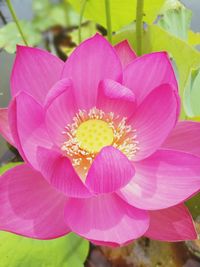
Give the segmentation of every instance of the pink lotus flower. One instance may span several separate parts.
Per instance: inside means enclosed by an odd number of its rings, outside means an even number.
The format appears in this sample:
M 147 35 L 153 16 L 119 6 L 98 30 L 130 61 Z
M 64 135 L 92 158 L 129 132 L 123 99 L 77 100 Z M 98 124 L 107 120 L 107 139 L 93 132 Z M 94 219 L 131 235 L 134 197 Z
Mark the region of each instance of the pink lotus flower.
M 49 239 L 64 235 L 71 231 L 97 244 L 104 244 L 113 246 L 122 245 L 144 235 L 154 239 L 172 241 L 195 239 L 197 235 L 190 215 L 183 202 L 200 189 L 200 124 L 193 122 L 177 122 L 180 106 L 176 79 L 169 59 L 165 52 L 153 53 L 137 58 L 126 41 L 119 44 L 113 48 L 102 36 L 96 35 L 79 45 L 65 63 L 52 55 L 40 49 L 18 46 L 16 58 L 11 78 L 12 99 L 8 109 L 0 109 L 0 126 L 2 135 L 18 149 L 25 163 L 6 172 L 0 179 L 0 229 L 34 238 Z

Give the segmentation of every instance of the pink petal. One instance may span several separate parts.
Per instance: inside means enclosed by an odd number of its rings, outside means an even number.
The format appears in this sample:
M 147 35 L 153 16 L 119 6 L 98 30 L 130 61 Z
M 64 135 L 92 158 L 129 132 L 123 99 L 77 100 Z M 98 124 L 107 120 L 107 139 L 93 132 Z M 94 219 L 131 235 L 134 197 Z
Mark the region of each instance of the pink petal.
M 180 121 L 182 122 L 178 122 L 176 126 L 170 134 L 168 138 L 166 140 L 163 145 L 163 148 L 182 151 L 191 153 L 200 156 L 200 124 L 199 122 L 187 121 Z
M 113 47 L 109 44 L 107 40 L 97 33 L 95 36 L 85 41 L 77 47 L 66 62 L 62 76 L 64 78 L 68 77 L 72 79 L 75 90 L 75 95 L 78 105 L 79 109 L 90 109 L 96 105 L 97 90 L 99 82 L 103 79 L 108 78 L 115 80 L 119 80 L 122 70 L 120 61 Z
M 14 96 L 20 91 L 24 91 L 32 95 L 39 103 L 43 103 L 44 100 L 48 92 L 54 83 L 59 80 L 64 64 L 60 59 L 51 54 L 44 50 L 23 46 L 17 46 L 17 52 L 15 61 L 11 77 L 11 82 L 12 96 Z
M 105 242 L 93 240 L 90 239 L 90 242 L 97 246 L 105 246 L 115 248 L 119 247 L 119 244 L 112 242 Z M 125 246 L 126 246 L 126 242 L 125 244 L 122 245 Z M 132 242 L 133 242 L 133 240 L 129 241 Z
M 134 111 L 136 107 L 136 101 L 135 96 L 132 92 L 131 90 L 124 86 L 123 86 L 119 83 L 112 80 L 107 79 L 100 82 L 98 90 L 97 105 L 96 103 L 97 108 L 101 109 L 106 112 L 113 112 L 117 115 L 121 115 L 123 117 L 130 117 Z
M 150 94 L 149 94 L 138 108 L 134 114 L 130 122 L 132 128 L 136 130 L 136 132 L 139 150 L 135 155 L 134 160 L 139 160 L 149 156 L 159 148 L 165 140 L 171 131 L 174 127 L 177 120 L 177 110 L 179 110 L 179 99 L 177 94 L 170 85 L 164 84 L 153 90 Z
M 108 146 L 103 148 L 94 160 L 88 172 L 86 180 L 86 184 L 93 192 L 98 194 L 114 192 L 127 184 L 131 179 L 134 175 L 135 172 L 132 164 L 126 156 L 117 149 L 111 146 Z
M 105 194 L 86 199 L 69 199 L 66 206 L 65 213 L 65 218 L 66 222 L 69 226 L 72 231 L 87 239 L 92 240 L 96 242 L 106 242 L 107 244 L 112 246 L 112 242 L 116 244 L 121 245 L 129 241 L 137 238 L 143 235 L 146 231 L 149 225 L 149 219 L 147 211 L 139 210 L 129 205 L 122 200 L 115 194 Z
M 112 242 L 107 242 L 92 240 L 90 238 L 90 242 L 91 242 L 96 245 L 99 246 L 107 246 L 115 248 L 120 246 L 119 245 L 119 244 Z M 128 241 L 124 243 L 123 242 L 123 246 L 126 246 L 132 243 L 133 243 L 134 240 L 130 240 Z
M 0 133 L 7 141 L 8 142 L 13 145 L 14 145 L 14 142 L 11 131 L 9 124 L 8 117 L 8 108 L 0 108 Z
M 28 164 L 23 164 L 11 169 L 1 176 L 0 181 L 0 229 L 6 231 L 12 232 L 33 238 L 44 239 L 52 239 L 67 234 L 69 229 L 64 221 L 64 208 L 67 198 L 59 193 L 45 181 L 41 174 L 34 170 Z
M 90 193 L 75 171 L 70 161 L 67 157 L 61 155 L 60 153 L 43 148 L 38 148 L 38 152 L 37 154 L 41 172 L 44 176 L 49 182 L 51 184 L 59 190 L 65 194 L 70 197 L 88 197 L 92 195 Z
M 23 92 L 21 92 L 16 98 L 16 124 L 18 137 L 24 154 L 25 154 L 26 158 L 32 166 L 33 165 L 38 170 L 38 163 L 36 155 L 37 149 L 39 146 L 48 148 L 52 148 L 53 144 L 49 138 L 44 123 L 44 115 L 43 108 L 29 95 Z
M 143 209 L 153 210 L 167 208 L 183 202 L 189 197 L 200 190 L 200 158 L 190 154 L 182 152 L 166 150 L 159 150 L 148 158 L 134 164 L 136 171 L 135 176 L 127 186 L 120 190 L 122 196 L 127 202 L 136 207 Z
M 138 103 L 141 103 L 146 96 L 155 88 L 161 84 L 168 83 L 173 85 L 176 91 L 178 87 L 174 72 L 170 61 L 166 52 L 158 52 L 145 55 L 136 59 L 124 69 L 124 85 L 133 90 L 133 91 L 136 96 Z
M 166 209 L 154 211 L 150 211 L 149 213 L 150 217 L 150 224 L 149 228 L 145 234 L 145 236 L 146 236 L 152 239 L 163 241 L 173 242 L 189 240 L 193 240 L 197 239 L 197 234 L 193 223 L 192 218 L 187 208 L 182 204 Z
M 8 119 L 10 128 L 14 141 L 15 146 L 20 154 L 24 161 L 29 161 L 26 158 L 26 157 L 22 148 L 18 133 L 17 124 L 17 109 L 16 98 L 14 97 L 10 102 L 8 109 Z
M 132 50 L 127 40 L 125 40 L 121 42 L 114 46 L 115 49 L 121 61 L 123 68 L 124 68 L 135 59 L 137 58 L 137 57 L 136 53 Z
M 66 135 L 63 134 L 64 130 L 66 130 L 65 128 L 68 124 L 73 122 L 72 120 L 78 110 L 75 102 L 72 85 L 71 86 L 71 81 L 67 79 L 66 79 L 58 81 L 47 96 L 45 108 L 46 112 L 45 117 L 45 122 L 48 132 L 50 135 L 53 142 L 60 147 L 66 139 Z

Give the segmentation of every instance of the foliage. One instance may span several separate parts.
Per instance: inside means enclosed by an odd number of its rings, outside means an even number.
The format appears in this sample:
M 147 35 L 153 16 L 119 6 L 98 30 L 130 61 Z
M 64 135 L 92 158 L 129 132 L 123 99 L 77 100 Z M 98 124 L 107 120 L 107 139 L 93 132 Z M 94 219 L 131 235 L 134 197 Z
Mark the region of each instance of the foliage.
M 79 21 L 79 14 L 76 13 L 69 4 L 69 3 L 64 1 L 59 4 L 52 3 L 48 0 L 43 1 L 37 0 L 33 0 L 33 10 L 35 15 L 32 21 L 26 22 L 28 21 L 20 21 L 20 25 L 23 30 L 25 36 L 30 47 L 31 46 L 35 46 L 39 45 L 42 41 L 42 33 L 48 30 L 52 27 L 56 26 L 67 27 L 73 27 L 78 25 Z M 0 48 L 4 49 L 9 53 L 14 53 L 16 50 L 16 45 L 19 44 L 25 45 L 18 30 L 14 22 L 11 22 L 4 26 L 0 28 Z
M 94 35 L 97 31 L 95 23 L 91 22 L 86 23 L 88 24 L 83 25 L 81 31 L 81 35 L 82 41 L 83 41 L 88 38 L 89 38 Z M 73 41 L 74 41 L 77 45 L 79 41 L 78 40 L 78 30 L 73 30 L 75 31 L 72 31 L 70 35 L 71 35 Z
M 19 236 L 9 233 L 5 232 L 1 232 L 0 235 L 0 267 L 28 267 L 69 267 L 84 267 L 84 262 L 88 254 L 89 246 L 88 241 L 82 239 L 74 234 L 70 234 L 64 237 L 52 240 L 36 240 L 23 237 Z
M 160 50 L 164 50 L 168 51 L 173 58 L 176 64 L 178 71 L 180 90 L 183 105 L 182 110 L 182 118 L 184 118 L 186 112 L 186 115 L 192 117 L 200 115 L 200 111 L 197 102 L 198 98 L 200 95 L 200 80 L 198 74 L 197 76 L 200 65 L 200 54 L 194 47 L 200 44 L 200 34 L 192 32 L 190 29 L 191 20 L 192 16 L 192 12 L 184 7 L 179 1 L 168 0 L 163 10 L 162 18 L 158 21 L 158 25 L 164 29 L 162 31 L 155 25 L 150 26 L 152 45 L 152 51 Z
M 189 37 L 188 41 L 190 45 L 195 46 L 200 45 L 200 33 L 197 32 L 197 33 L 190 30 L 188 34 L 188 39 Z
M 185 41 L 189 40 L 188 39 L 188 33 L 190 26 L 191 22 L 192 12 L 184 7 L 182 4 L 178 4 L 173 7 L 172 9 L 170 4 L 166 5 L 164 9 L 161 17 L 158 22 L 158 25 L 164 29 L 168 32 L 177 37 Z
M 76 13 L 71 7 L 66 0 L 66 2 L 64 2 L 64 1 L 59 4 L 53 4 L 48 0 L 42 1 L 38 0 L 34 0 L 33 3 L 33 10 L 35 14 L 35 18 L 33 19 L 33 23 L 38 30 L 43 31 L 47 30 L 51 27 L 59 25 L 64 27 L 77 26 L 79 22 L 79 14 Z
M 11 168 L 16 166 L 22 164 L 22 162 L 12 162 L 8 163 L 0 167 L 0 175 L 4 174 L 3 173 Z
M 137 0 L 124 0 L 123 2 L 119 0 L 110 0 L 111 17 L 112 23 L 112 27 L 113 31 L 119 30 L 122 27 L 134 21 L 136 17 L 136 6 Z M 104 1 L 88 0 L 86 4 L 86 9 L 84 13 L 84 17 L 88 19 L 92 20 L 101 25 L 106 27 L 105 6 Z M 164 0 L 152 0 L 150 1 L 144 1 L 144 19 L 146 23 L 151 23 L 155 20 L 158 13 L 164 2 Z M 68 0 L 76 10 L 80 13 L 81 5 L 83 4 L 83 0 Z
M 199 103 L 200 95 L 200 67 L 195 69 L 195 68 L 190 71 L 187 82 L 185 88 L 183 99 L 183 103 L 185 108 L 186 115 L 191 118 L 198 116 L 200 116 L 200 107 Z
M 152 25 L 150 28 L 151 42 L 151 50 L 154 51 L 164 50 L 168 51 L 169 55 L 172 56 L 176 64 L 178 71 L 179 84 L 181 97 L 183 97 L 184 90 L 187 82 L 187 78 L 189 74 L 191 69 L 194 68 L 198 67 L 200 64 L 200 53 L 192 47 L 187 43 L 180 39 L 166 32 L 160 28 L 156 25 Z
M 13 22 L 11 22 L 4 26 L 5 27 L 0 28 L 0 48 L 4 48 L 8 53 L 14 53 L 16 49 L 16 44 L 19 44 L 24 45 L 24 43 L 18 30 L 15 23 Z M 32 46 L 38 45 L 41 41 L 41 36 L 32 23 L 23 21 L 20 21 L 20 24 L 23 29 L 23 31 L 29 45 Z

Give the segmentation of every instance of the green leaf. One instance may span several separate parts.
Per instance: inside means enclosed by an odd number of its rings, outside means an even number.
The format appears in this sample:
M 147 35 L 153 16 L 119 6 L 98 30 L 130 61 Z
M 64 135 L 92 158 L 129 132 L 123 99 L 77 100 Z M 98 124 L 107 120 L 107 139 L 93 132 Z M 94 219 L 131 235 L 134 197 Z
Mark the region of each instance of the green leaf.
M 133 24 L 130 24 L 125 27 L 124 27 L 114 35 L 113 36 L 113 44 L 116 44 L 124 40 L 128 40 L 129 43 L 132 47 L 135 52 L 136 50 L 136 28 L 135 23 L 131 23 Z M 151 52 L 150 41 L 150 32 L 146 29 L 144 29 L 143 32 L 143 38 L 142 36 L 143 41 L 142 50 L 142 54 L 149 53 Z
M 163 13 L 161 18 L 158 22 L 159 27 L 160 26 L 168 32 L 177 37 L 178 37 L 183 40 L 187 41 L 188 39 L 188 32 L 190 28 L 191 20 L 192 16 L 192 12 L 184 7 L 183 5 L 178 2 L 179 4 L 168 6 Z
M 44 31 L 50 28 L 50 27 L 57 26 L 57 25 L 65 27 L 76 26 L 79 24 L 79 14 L 78 14 L 74 11 L 69 3 L 65 2 L 58 4 L 52 4 L 48 1 L 47 0 L 43 2 L 43 1 L 34 0 L 33 3 L 33 9 L 35 13 L 35 16 L 33 20 L 33 23 L 36 28 L 41 31 Z
M 0 232 L 0 267 L 53 267 L 83 267 L 85 261 L 88 254 L 89 246 L 89 242 L 79 237 L 72 233 L 64 237 L 52 240 L 36 240 L 23 237 L 19 236 L 9 233 L 5 232 Z
M 200 115 L 200 108 L 199 104 L 200 94 L 200 69 L 192 68 L 200 65 L 199 53 L 195 55 L 194 52 L 190 46 L 186 46 L 186 43 L 179 44 L 175 43 L 174 39 L 171 43 L 170 48 L 167 49 L 171 54 L 175 60 L 178 67 L 180 80 L 181 91 L 182 101 L 184 108 L 187 117 L 193 118 Z M 162 18 L 158 21 L 158 25 L 165 29 L 169 33 L 173 35 L 194 46 L 200 43 L 200 34 L 190 31 L 190 27 L 192 15 L 192 12 L 184 7 L 179 1 L 173 0 L 174 1 L 169 0 L 165 5 L 163 14 Z M 197 57 L 197 63 L 192 61 Z M 183 111 L 181 116 L 184 117 Z M 188 80 L 182 80 L 186 78 Z M 173 44 L 175 45 L 173 48 Z M 176 52 L 176 48 L 178 49 Z M 186 56 L 190 56 L 190 58 Z
M 96 24 L 92 22 L 88 22 L 88 23 L 82 26 L 81 29 L 81 37 L 82 41 L 83 41 L 89 38 L 94 35 L 97 31 L 96 26 Z M 70 33 L 71 38 L 72 36 L 72 41 L 76 44 L 78 45 L 79 41 L 78 34 L 78 29 L 74 30 Z
M 187 83 L 186 84 L 184 92 L 184 96 L 183 101 L 184 99 L 184 105 L 187 116 L 191 118 L 191 117 L 200 116 L 200 107 L 199 103 L 200 95 L 200 68 L 196 68 L 198 69 L 192 69 L 190 72 Z
M 44 10 L 49 9 L 50 5 L 51 5 L 49 0 L 42 0 L 44 1 L 38 0 L 33 0 L 32 3 L 32 8 L 34 13 L 40 13 L 40 15 L 43 11 L 45 13 L 46 11 Z
M 182 5 L 180 1 L 178 0 L 165 0 L 165 2 L 161 10 L 161 12 L 164 12 L 168 10 L 169 9 L 175 9 Z
M 193 46 L 195 46 L 200 45 L 200 33 L 198 32 L 189 31 L 188 36 L 189 39 L 188 40 L 189 44 Z
M 200 65 L 200 53 L 184 41 L 179 39 L 163 30 L 159 26 L 155 25 L 151 25 L 150 27 L 151 43 L 151 51 L 159 51 L 164 50 L 168 52 L 169 54 L 174 60 L 176 64 L 178 71 L 179 82 L 180 92 L 181 98 L 183 98 L 184 91 L 188 78 L 191 69 L 196 68 Z
M 123 2 L 120 0 L 110 0 L 111 19 L 112 23 L 112 30 L 115 31 L 132 22 L 136 19 L 136 8 L 137 0 L 124 0 Z M 96 0 L 87 0 L 84 16 L 86 18 L 94 21 L 102 26 L 106 27 L 105 6 L 104 0 L 100 1 Z M 150 1 L 144 1 L 144 21 L 148 23 L 152 23 L 155 19 L 161 8 L 165 0 L 152 0 Z M 79 12 L 81 8 L 82 2 L 84 0 L 70 0 L 67 2 L 71 3 L 74 8 Z
M 200 44 L 200 33 L 193 32 L 190 28 L 192 16 L 192 11 L 188 9 L 182 4 L 179 1 L 175 0 L 167 0 L 161 12 L 162 14 L 161 18 L 158 21 L 158 25 L 168 32 L 177 37 L 185 41 L 189 44 L 193 46 L 196 46 Z
M 0 29 L 0 48 L 4 48 L 8 53 L 14 53 L 16 50 L 16 45 L 19 44 L 24 45 L 24 43 L 18 30 L 15 23 L 14 22 L 10 22 L 12 23 L 9 23 Z M 41 41 L 41 36 L 40 34 L 34 27 L 30 22 L 24 21 L 20 21 L 21 28 L 22 28 L 27 41 L 29 45 L 30 46 L 34 46 L 40 43 Z
M 0 167 L 0 175 L 1 175 L 8 170 L 14 167 L 23 163 L 24 162 L 11 162 L 9 163 L 8 163 Z
M 196 117 L 191 117 L 192 122 L 193 121 L 200 122 L 200 116 L 194 116 Z

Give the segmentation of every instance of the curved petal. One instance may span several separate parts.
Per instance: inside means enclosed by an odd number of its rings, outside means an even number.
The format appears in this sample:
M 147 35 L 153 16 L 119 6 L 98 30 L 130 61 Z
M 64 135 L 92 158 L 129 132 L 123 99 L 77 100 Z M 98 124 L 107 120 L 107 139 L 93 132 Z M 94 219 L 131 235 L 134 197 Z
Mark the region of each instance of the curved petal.
M 23 164 L 11 169 L 1 176 L 0 181 L 0 229 L 6 231 L 13 232 L 28 237 L 42 239 L 52 239 L 67 234 L 69 230 L 64 220 L 64 208 L 67 198 L 59 193 L 45 181 L 41 174 L 34 170 L 28 164 Z
M 90 109 L 96 105 L 97 90 L 99 82 L 103 79 L 108 78 L 115 80 L 119 80 L 121 77 L 121 72 L 122 70 L 120 61 L 113 47 L 109 44 L 107 40 L 97 33 L 95 36 L 85 41 L 77 47 L 68 59 L 65 64 L 65 66 L 62 75 L 62 79 L 67 77 L 72 79 L 75 90 L 75 95 L 79 109 Z
M 92 240 L 96 242 L 100 241 L 112 246 L 112 242 L 121 246 L 131 240 L 135 239 L 143 235 L 146 231 L 149 225 L 149 217 L 147 212 L 142 210 L 137 209 L 129 205 L 118 197 L 116 194 L 105 194 L 86 199 L 69 199 L 66 205 L 65 212 L 65 218 L 66 222 L 69 226 L 72 231 L 87 239 Z
M 162 146 L 164 148 L 175 150 L 177 150 L 187 152 L 200 156 L 200 124 L 199 122 L 187 121 L 181 121 L 176 124 L 176 126 L 170 134 Z
M 119 83 L 112 80 L 107 79 L 102 81 L 101 81 L 98 88 L 98 94 L 96 108 L 101 109 L 105 112 L 112 112 L 116 115 L 122 115 L 120 116 L 125 117 L 129 118 L 132 115 L 135 110 L 136 106 L 136 101 L 135 96 L 131 90 L 124 86 L 123 86 Z
M 114 248 L 119 247 L 119 244 L 117 243 L 111 242 L 107 242 L 92 240 L 90 238 L 90 242 L 91 242 L 96 245 L 99 246 L 108 246 Z M 132 243 L 134 241 L 133 239 L 131 240 L 126 241 L 128 242 L 123 243 L 123 246 L 126 246 Z
M 133 165 L 125 155 L 117 149 L 111 146 L 107 146 L 102 149 L 96 157 L 93 162 L 88 172 L 86 180 L 86 184 L 94 193 L 99 194 L 114 192 L 127 184 L 131 179 L 134 175 L 135 171 Z
M 90 242 L 97 246 L 105 246 L 114 248 L 119 247 L 119 244 L 112 242 L 107 242 L 92 240 L 90 238 Z M 126 246 L 126 242 L 125 244 L 122 245 L 125 246 Z M 129 241 L 132 242 L 133 242 L 133 240 Z
M 0 108 L 0 132 L 1 134 L 7 141 L 8 142 L 13 145 L 14 145 L 14 142 L 11 131 L 9 124 L 8 117 L 8 108 Z
M 178 91 L 178 87 L 175 75 L 170 61 L 166 52 L 156 52 L 139 57 L 126 67 L 123 73 L 124 77 L 123 84 L 129 88 L 133 90 L 133 91 L 136 96 L 138 103 L 141 103 L 146 96 L 155 88 L 162 84 L 167 83 L 172 84 Z
M 79 177 L 72 166 L 71 162 L 70 161 L 67 157 L 61 155 L 60 153 L 43 148 L 39 147 L 37 153 L 38 160 L 40 167 L 40 171 L 49 182 L 51 184 L 59 190 L 65 194 L 70 197 L 87 197 L 91 196 L 91 194 Z
M 114 46 L 115 49 L 121 61 L 122 65 L 123 69 L 124 68 L 136 58 L 137 58 L 137 57 L 136 53 L 132 50 L 127 40 L 125 40 L 121 42 Z
M 15 146 L 20 154 L 24 161 L 28 162 L 28 161 L 26 157 L 22 148 L 18 133 L 17 124 L 17 110 L 16 97 L 14 97 L 10 102 L 8 109 L 8 118 L 10 129 L 11 130 L 14 141 Z
M 197 235 L 192 218 L 187 208 L 182 204 L 181 204 L 170 208 L 161 210 L 154 211 L 150 211 L 149 213 L 150 217 L 150 225 L 145 235 L 146 236 L 152 239 L 163 241 L 174 242 L 189 240 L 193 240 L 197 239 Z
M 63 79 L 56 83 L 54 87 L 53 87 L 48 95 L 47 95 L 45 107 L 45 122 L 48 132 L 51 137 L 52 140 L 56 145 L 61 146 L 66 139 L 66 135 L 64 133 L 65 127 L 70 123 L 72 123 L 73 119 L 78 110 L 76 104 L 73 92 L 71 81 L 67 79 Z
M 137 161 L 147 157 L 156 151 L 160 147 L 174 127 L 177 120 L 177 111 L 179 108 L 178 95 L 169 84 L 164 84 L 153 90 L 150 94 L 149 94 L 138 108 L 129 122 L 132 126 L 136 133 L 136 137 L 138 144 L 139 149 L 134 157 L 134 161 Z
M 49 138 L 44 122 L 44 115 L 43 108 L 29 95 L 23 92 L 22 92 L 16 96 L 16 129 L 19 141 L 20 144 L 28 162 L 32 165 L 38 170 L 38 164 L 36 154 L 38 146 L 49 148 L 53 148 L 53 144 Z
M 200 190 L 200 158 L 190 154 L 182 152 L 167 150 L 159 150 L 148 158 L 134 164 L 136 171 L 135 176 L 127 186 L 120 190 L 120 194 L 127 202 L 136 207 L 143 209 L 153 210 L 167 208 L 183 202 L 189 197 Z
M 15 96 L 18 92 L 23 91 L 28 93 L 32 95 L 39 103 L 43 103 L 46 96 L 52 85 L 60 79 L 61 74 L 64 64 L 60 59 L 51 54 L 44 50 L 23 46 L 17 46 L 17 50 L 16 57 L 11 77 L 11 84 L 12 96 Z

